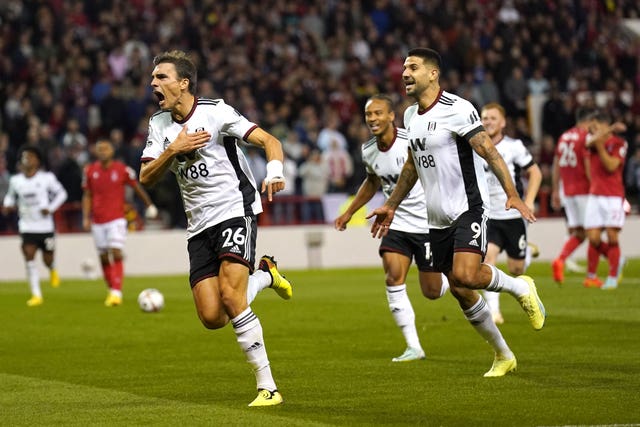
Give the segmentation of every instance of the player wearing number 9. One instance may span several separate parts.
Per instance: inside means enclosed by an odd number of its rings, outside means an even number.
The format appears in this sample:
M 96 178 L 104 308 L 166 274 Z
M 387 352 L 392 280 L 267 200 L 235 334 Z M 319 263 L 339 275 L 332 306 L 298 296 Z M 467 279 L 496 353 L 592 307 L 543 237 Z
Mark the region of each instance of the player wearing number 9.
M 417 101 L 405 110 L 404 123 L 409 141 L 409 155 L 394 190 L 383 206 L 373 211 L 368 217 L 376 217 L 372 230 L 373 235 L 384 236 L 393 219 L 396 209 L 417 181 L 421 181 L 427 203 L 427 219 L 430 229 L 433 269 L 447 275 L 452 293 L 457 300 L 465 316 L 481 336 L 491 344 L 495 353 L 493 366 L 484 376 L 499 377 L 516 369 L 516 358 L 493 321 L 489 309 L 477 290 L 482 289 L 508 292 L 518 300 L 535 330 L 543 328 L 545 317 L 544 308 L 538 296 L 533 280 L 528 277 L 512 278 L 494 267 L 482 262 L 486 251 L 486 211 L 488 207 L 488 193 L 482 160 L 485 159 L 507 195 L 505 209 L 516 208 L 527 221 L 535 221 L 535 216 L 518 195 L 506 165 L 484 128 L 476 110 L 469 101 L 441 89 L 439 82 L 442 62 L 439 53 L 429 48 L 410 49 L 404 63 L 403 80 L 407 95 Z M 427 163 L 415 160 L 429 155 L 433 155 L 433 161 Z
M 231 321 L 239 343 L 255 373 L 259 395 L 251 406 L 267 406 L 283 402 L 271 374 L 260 322 L 249 306 L 257 291 L 272 284 L 273 276 L 260 270 L 249 276 L 254 271 L 256 235 L 256 217 L 262 210 L 259 188 L 267 194 L 268 201 L 272 201 L 272 195 L 286 188 L 283 173 L 283 151 L 279 141 L 220 99 L 197 98 L 195 94 L 197 79 L 196 68 L 191 60 L 183 51 L 163 52 L 154 58 L 154 68 L 151 75 L 151 86 L 161 109 L 150 118 L 148 140 L 141 159 L 140 181 L 145 185 L 153 185 L 169 170 L 174 173 L 180 189 L 188 222 L 187 233 L 190 264 L 190 283 L 198 315 L 203 325 L 210 329 L 219 329 Z M 267 176 L 259 187 L 238 144 L 239 139 L 265 149 L 267 161 Z

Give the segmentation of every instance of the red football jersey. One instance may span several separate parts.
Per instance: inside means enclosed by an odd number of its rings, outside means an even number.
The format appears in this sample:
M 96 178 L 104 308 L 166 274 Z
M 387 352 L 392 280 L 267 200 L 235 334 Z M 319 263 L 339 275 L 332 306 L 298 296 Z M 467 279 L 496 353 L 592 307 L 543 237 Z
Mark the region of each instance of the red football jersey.
M 92 195 L 92 221 L 97 224 L 105 223 L 120 218 L 124 218 L 125 189 L 125 185 L 134 186 L 136 182 L 136 175 L 134 170 L 123 163 L 118 161 L 113 161 L 109 167 L 104 169 L 99 161 L 86 165 L 83 178 L 83 189 L 91 191 Z
M 623 177 L 624 163 L 626 158 L 627 148 L 627 142 L 618 136 L 612 135 L 605 142 L 605 147 L 609 155 L 621 159 L 620 165 L 612 172 L 608 172 L 604 167 L 595 148 L 590 150 L 590 173 L 591 177 L 590 194 L 605 196 L 610 196 L 625 197 Z
M 560 176 L 562 182 L 564 194 L 568 196 L 585 195 L 589 193 L 589 182 L 586 174 L 584 158 L 589 154 L 586 145 L 586 137 L 589 131 L 577 127 L 573 127 L 562 134 L 558 140 L 556 148 L 556 157 L 558 161 Z

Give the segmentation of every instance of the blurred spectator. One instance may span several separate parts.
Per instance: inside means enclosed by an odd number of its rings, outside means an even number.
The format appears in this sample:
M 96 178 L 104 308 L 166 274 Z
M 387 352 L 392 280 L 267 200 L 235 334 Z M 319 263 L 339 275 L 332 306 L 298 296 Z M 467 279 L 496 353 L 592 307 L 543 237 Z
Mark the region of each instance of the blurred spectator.
M 66 130 L 62 137 L 62 144 L 65 149 L 68 149 L 76 145 L 85 148 L 87 147 L 88 143 L 87 137 L 80 131 L 80 126 L 78 120 L 74 118 L 70 118 L 66 124 Z
M 298 173 L 302 180 L 302 194 L 312 199 L 303 203 L 301 207 L 301 218 L 303 222 L 324 222 L 324 216 L 322 202 L 320 198 L 326 194 L 329 187 L 329 168 L 322 158 L 321 152 L 315 148 L 309 155 L 309 159 L 299 167 Z
M 536 67 L 533 72 L 533 75 L 529 78 L 527 82 L 529 93 L 532 95 L 543 95 L 548 93 L 550 89 L 550 84 L 548 80 L 544 76 L 543 71 L 541 67 Z
M 267 175 L 266 160 L 261 153 L 264 150 L 261 150 L 256 147 L 248 146 L 245 151 L 247 155 L 247 161 L 249 165 L 249 169 L 252 171 L 256 184 L 260 191 L 262 183 Z
M 328 149 L 322 153 L 323 161 L 328 167 L 329 171 L 329 192 L 345 192 L 347 189 L 347 183 L 353 172 L 353 162 L 350 155 L 345 149 L 341 147 L 339 141 L 335 139 L 330 141 L 330 145 Z
M 325 125 L 319 132 L 316 145 L 322 152 L 326 152 L 335 141 L 340 149 L 346 150 L 348 146 L 347 141 L 343 133 L 339 130 L 340 122 L 339 116 L 335 112 L 330 112 L 326 118 Z
M 556 139 L 547 134 L 543 136 L 541 145 L 537 157 L 537 162 L 542 173 L 542 181 L 541 188 L 544 187 L 551 188 L 551 174 L 555 150 L 555 143 Z

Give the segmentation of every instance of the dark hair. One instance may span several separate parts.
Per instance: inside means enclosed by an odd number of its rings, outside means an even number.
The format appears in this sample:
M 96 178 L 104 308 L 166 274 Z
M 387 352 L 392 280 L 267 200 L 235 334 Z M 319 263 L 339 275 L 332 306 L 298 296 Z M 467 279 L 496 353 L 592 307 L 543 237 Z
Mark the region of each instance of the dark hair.
M 408 56 L 416 56 L 422 58 L 424 62 L 432 63 L 438 70 L 442 70 L 442 62 L 441 57 L 438 52 L 432 49 L 428 48 L 420 47 L 416 47 L 418 48 L 413 48 L 408 51 Z
M 576 109 L 575 118 L 577 123 L 593 119 L 596 112 L 593 108 L 589 107 L 579 107 Z
M 594 110 L 590 118 L 599 122 L 610 123 L 611 121 L 611 115 L 604 111 L 605 110 L 597 109 L 599 110 Z
M 156 66 L 162 63 L 169 63 L 174 64 L 178 78 L 182 79 L 185 78 L 189 80 L 188 90 L 191 94 L 195 94 L 197 83 L 197 70 L 194 63 L 185 52 L 177 50 L 164 52 L 154 57 L 153 61 L 153 65 Z
M 365 104 L 373 100 L 379 100 L 383 101 L 388 105 L 389 111 L 393 111 L 393 102 L 392 98 L 388 95 L 379 93 L 380 94 L 375 94 L 369 97 L 366 102 Z
M 30 145 L 26 145 L 28 146 L 24 146 L 21 150 L 20 155 L 22 155 L 22 153 L 27 152 L 32 153 L 37 158 L 40 165 L 42 166 L 43 164 L 43 157 L 42 153 L 38 147 Z

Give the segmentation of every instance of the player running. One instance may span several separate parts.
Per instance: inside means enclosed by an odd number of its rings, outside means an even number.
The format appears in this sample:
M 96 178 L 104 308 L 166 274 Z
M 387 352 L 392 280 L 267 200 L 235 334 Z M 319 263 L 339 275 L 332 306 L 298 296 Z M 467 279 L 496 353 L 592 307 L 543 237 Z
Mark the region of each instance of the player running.
M 31 297 L 27 302 L 28 307 L 35 307 L 43 304 L 43 300 L 38 269 L 35 262 L 35 255 L 39 248 L 42 252 L 43 261 L 50 271 L 50 282 L 52 287 L 58 287 L 60 283 L 59 275 L 55 267 L 54 257 L 55 247 L 55 228 L 53 213 L 67 200 L 67 193 L 53 173 L 41 170 L 42 160 L 42 155 L 37 147 L 27 146 L 22 149 L 20 157 L 20 173 L 10 178 L 8 191 L 3 202 L 3 209 L 5 213 L 17 207 L 19 219 L 18 226 L 22 241 L 21 249 L 26 263 L 27 276 L 31 292 Z
M 273 194 L 284 189 L 283 154 L 280 142 L 220 99 L 196 98 L 197 71 L 194 62 L 182 51 L 164 52 L 155 57 L 151 85 L 161 110 L 150 118 L 147 145 L 143 152 L 140 180 L 144 185 L 156 184 L 168 169 L 174 173 L 180 189 L 188 222 L 187 233 L 191 288 L 199 318 L 206 328 L 219 329 L 231 322 L 238 343 L 254 371 L 259 394 L 248 406 L 272 406 L 284 402 L 272 375 L 260 321 L 249 305 L 259 289 L 271 285 L 285 300 L 291 297 L 291 285 L 278 271 L 274 259 L 264 256 L 260 262 L 261 275 L 248 277 L 254 266 L 257 231 L 256 215 L 262 212 L 261 199 L 252 173 L 237 141 L 241 139 L 264 149 L 268 160 L 266 177 L 261 186 L 271 202 Z
M 512 278 L 494 267 L 482 262 L 486 249 L 486 215 L 488 194 L 482 159 L 487 161 L 507 194 L 506 208 L 516 208 L 527 221 L 535 221 L 535 216 L 519 197 L 511 180 L 508 169 L 481 124 L 479 115 L 471 103 L 440 88 L 439 79 L 441 67 L 440 55 L 436 51 L 426 48 L 411 49 L 404 63 L 403 79 L 407 94 L 417 102 L 406 109 L 404 117 L 410 147 L 409 156 L 393 192 L 384 205 L 371 213 L 368 217 L 376 216 L 372 229 L 373 236 L 381 237 L 387 234 L 398 206 L 420 178 L 423 187 L 427 204 L 431 243 L 430 262 L 434 269 L 447 275 L 452 293 L 458 300 L 465 316 L 476 329 L 495 349 L 494 363 L 485 377 L 498 377 L 515 370 L 517 365 L 515 356 L 500 333 L 484 300 L 476 290 L 483 289 L 508 292 L 518 300 L 535 330 L 541 329 L 545 321 L 544 307 L 538 297 L 534 281 L 529 277 Z
M 422 359 L 426 357 L 418 336 L 415 324 L 415 314 L 406 289 L 406 278 L 413 258 L 418 266 L 420 285 L 424 296 L 430 299 L 440 298 L 449 287 L 447 277 L 439 273 L 434 273 L 428 261 L 429 241 L 429 232 L 426 216 L 426 205 L 421 184 L 417 181 L 409 194 L 398 207 L 388 234 L 382 238 L 379 249 L 386 277 L 386 293 L 390 311 L 406 342 L 406 349 L 402 355 L 393 358 L 392 362 L 405 362 Z M 344 213 L 334 221 L 335 229 L 344 230 L 354 214 L 372 198 L 381 186 L 386 198 L 391 194 L 408 154 L 408 142 L 405 129 L 396 128 L 393 124 L 395 117 L 392 100 L 386 95 L 374 95 L 365 103 L 365 116 L 366 122 L 374 136 L 362 146 L 362 157 L 368 174 L 354 198 Z

